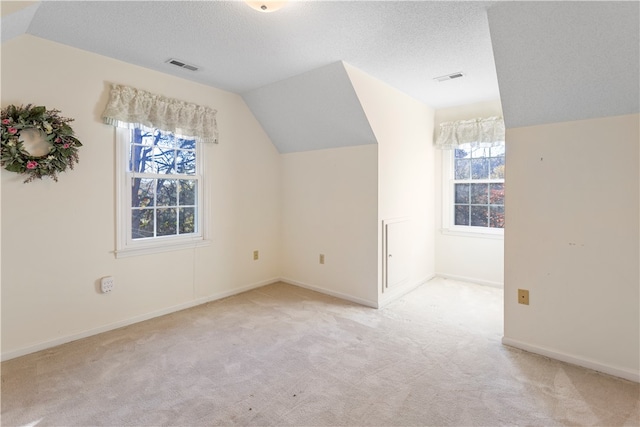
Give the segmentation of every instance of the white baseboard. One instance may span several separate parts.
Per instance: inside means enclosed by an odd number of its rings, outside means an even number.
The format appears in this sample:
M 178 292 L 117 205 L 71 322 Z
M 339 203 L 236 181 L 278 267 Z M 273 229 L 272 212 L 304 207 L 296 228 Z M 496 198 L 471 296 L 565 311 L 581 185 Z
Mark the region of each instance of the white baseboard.
M 374 308 L 380 308 L 377 302 L 364 299 L 345 294 L 338 292 L 333 291 L 320 287 L 312 285 L 292 279 L 284 277 L 281 277 L 280 281 L 296 286 L 297 286 L 335 297 L 362 305 Z
M 396 289 L 392 288 L 387 290 L 381 295 L 379 305 L 379 309 L 395 301 L 429 281 L 437 276 L 434 275 L 430 275 L 423 279 L 418 281 L 411 285 L 402 286 Z
M 500 282 L 496 282 L 480 279 L 462 276 L 448 274 L 442 273 L 436 273 L 436 277 L 472 283 L 503 289 L 504 288 L 504 284 Z
M 640 372 L 622 368 L 616 367 L 589 359 L 564 353 L 559 351 L 531 344 L 505 337 L 502 337 L 502 344 L 558 360 L 590 369 L 610 375 L 618 377 L 635 382 L 640 382 Z
M 8 360 L 77 340 L 137 323 L 168 314 L 186 309 L 248 291 L 260 287 L 280 281 L 280 278 L 274 278 L 250 284 L 239 288 L 214 294 L 206 297 L 200 298 L 152 312 L 136 316 L 102 326 L 50 340 L 7 352 L 3 352 L 0 358 L 3 361 Z

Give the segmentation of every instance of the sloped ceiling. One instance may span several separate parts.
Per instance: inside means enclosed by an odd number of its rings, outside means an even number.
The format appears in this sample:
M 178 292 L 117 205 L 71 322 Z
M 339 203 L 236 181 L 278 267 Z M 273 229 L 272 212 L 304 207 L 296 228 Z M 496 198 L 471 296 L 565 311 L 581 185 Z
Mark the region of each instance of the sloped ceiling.
M 282 9 L 272 13 L 257 12 L 242 1 L 84 1 L 39 1 L 33 18 L 24 31 L 35 36 L 240 94 L 340 61 L 344 61 L 401 91 L 435 108 L 498 98 L 498 91 L 486 13 L 490 1 L 318 1 L 314 0 L 290 1 Z M 2 17 L 2 42 L 20 33 L 5 31 L 17 18 L 17 12 Z M 432 78 L 459 71 L 467 73 L 464 78 L 441 84 Z M 171 57 L 199 67 L 197 72 L 188 71 L 165 63 Z
M 309 72 L 247 92 L 243 96 L 245 101 L 280 153 L 287 153 L 376 143 L 375 137 L 342 62 L 337 62 Z
M 18 36 L 27 32 L 28 28 L 32 21 L 35 14 L 39 8 L 40 2 L 32 1 L 0 1 L 0 10 L 2 18 L 1 26 L 2 34 L 2 41 L 7 40 Z
M 508 128 L 634 113 L 639 113 L 640 101 L 640 3 L 636 1 L 628 2 L 502 2 L 487 10 L 505 122 Z

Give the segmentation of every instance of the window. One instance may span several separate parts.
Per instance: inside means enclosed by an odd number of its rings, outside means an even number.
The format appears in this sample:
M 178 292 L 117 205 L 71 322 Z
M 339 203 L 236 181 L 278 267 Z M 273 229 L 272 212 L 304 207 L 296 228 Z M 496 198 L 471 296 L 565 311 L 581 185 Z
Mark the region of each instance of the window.
M 118 256 L 123 256 L 191 247 L 203 241 L 202 166 L 199 144 L 193 139 L 180 137 L 173 134 L 155 129 L 137 127 L 133 129 L 117 129 L 119 187 Z
M 447 151 L 449 159 L 444 160 L 450 167 L 444 169 L 448 175 L 449 189 L 445 209 L 445 228 L 457 231 L 466 231 L 501 234 L 505 224 L 504 205 L 504 191 L 505 149 L 504 142 L 490 147 L 474 146 L 470 144 L 463 144 L 452 150 Z

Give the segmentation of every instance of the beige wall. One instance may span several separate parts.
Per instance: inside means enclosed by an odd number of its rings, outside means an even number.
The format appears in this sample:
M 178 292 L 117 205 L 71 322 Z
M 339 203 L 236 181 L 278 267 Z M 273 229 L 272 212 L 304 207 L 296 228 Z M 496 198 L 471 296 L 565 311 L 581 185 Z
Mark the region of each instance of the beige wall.
M 2 43 L 2 106 L 32 103 L 60 109 L 63 116 L 75 118 L 72 127 L 84 145 L 80 150 L 80 162 L 73 171 L 63 173 L 57 183 L 48 179 L 24 184 L 18 175 L 2 170 L 2 355 L 6 358 L 210 299 L 270 281 L 279 276 L 280 196 L 280 158 L 272 144 L 239 96 L 212 88 L 27 35 Z M 204 151 L 206 167 L 206 197 L 210 205 L 210 246 L 161 254 L 115 259 L 115 211 L 114 128 L 102 124 L 100 116 L 108 98 L 107 88 L 111 82 L 129 85 L 166 96 L 217 108 L 220 133 L 220 145 L 206 145 Z M 112 274 L 116 280 L 115 292 L 101 295 L 97 290 L 98 278 Z M 261 259 L 253 262 L 251 252 L 260 249 Z
M 377 239 L 376 228 L 377 196 L 377 145 L 364 145 L 360 146 L 282 154 L 282 274 L 286 281 L 371 306 L 377 306 L 376 278 L 377 264 Z M 319 264 L 319 254 L 325 254 L 325 264 Z
M 508 219 L 505 238 L 505 343 L 637 381 L 640 379 L 639 248 L 640 237 L 639 218 L 639 115 L 627 115 L 511 129 L 507 130 L 506 214 Z M 518 288 L 530 290 L 530 306 L 517 304 Z
M 380 81 L 349 65 L 344 64 L 355 90 L 378 142 L 378 218 L 378 281 L 379 305 L 383 305 L 434 276 L 434 173 L 433 124 L 434 110 Z M 383 257 L 382 224 L 384 220 L 408 217 L 411 237 L 407 244 L 407 252 L 410 257 L 407 283 L 396 289 L 389 289 L 382 294 L 383 272 Z
M 287 281 L 372 306 L 379 306 L 431 278 L 434 274 L 433 151 L 432 143 L 433 123 L 433 110 L 349 65 L 344 65 L 378 143 L 373 145 L 285 154 L 282 158 L 283 218 L 283 276 Z M 394 292 L 382 293 L 382 220 L 409 216 L 411 227 L 409 282 Z M 325 254 L 325 264 L 320 266 L 318 259 L 320 253 Z
M 443 198 L 443 150 L 435 149 L 435 210 L 437 231 L 435 237 L 435 268 L 438 275 L 451 278 L 470 281 L 493 286 L 502 287 L 504 280 L 504 241 L 502 236 L 465 235 L 450 233 L 442 229 Z M 482 117 L 502 116 L 502 110 L 500 100 L 482 102 L 436 110 L 435 115 L 435 138 L 439 131 L 439 125 L 444 122 L 472 119 Z

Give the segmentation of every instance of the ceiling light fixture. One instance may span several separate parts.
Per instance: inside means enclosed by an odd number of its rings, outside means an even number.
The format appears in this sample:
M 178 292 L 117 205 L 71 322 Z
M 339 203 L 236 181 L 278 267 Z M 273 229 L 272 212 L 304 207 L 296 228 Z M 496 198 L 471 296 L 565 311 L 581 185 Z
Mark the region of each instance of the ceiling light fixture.
M 276 11 L 282 8 L 287 2 L 286 0 L 282 1 L 276 0 L 263 0 L 261 1 L 245 1 L 250 7 L 261 12 L 267 13 Z

